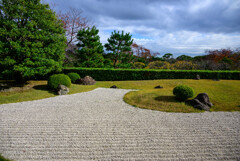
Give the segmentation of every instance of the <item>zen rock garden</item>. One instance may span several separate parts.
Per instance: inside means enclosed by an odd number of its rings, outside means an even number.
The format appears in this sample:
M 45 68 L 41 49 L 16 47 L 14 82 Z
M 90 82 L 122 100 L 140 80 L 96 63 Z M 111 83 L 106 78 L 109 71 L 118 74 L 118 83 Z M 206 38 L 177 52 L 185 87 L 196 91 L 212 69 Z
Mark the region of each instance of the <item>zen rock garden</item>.
M 72 78 L 70 78 L 72 82 L 76 83 L 74 84 L 87 85 L 93 85 L 97 82 L 90 76 L 85 76 L 84 78 L 80 78 L 80 76 L 78 76 L 79 78 L 75 80 L 70 76 Z M 56 90 L 59 96 L 60 95 L 65 95 L 69 93 L 69 88 L 66 86 L 62 84 L 59 84 L 57 88 L 56 89 Z M 74 74 L 76 74 L 75 72 Z

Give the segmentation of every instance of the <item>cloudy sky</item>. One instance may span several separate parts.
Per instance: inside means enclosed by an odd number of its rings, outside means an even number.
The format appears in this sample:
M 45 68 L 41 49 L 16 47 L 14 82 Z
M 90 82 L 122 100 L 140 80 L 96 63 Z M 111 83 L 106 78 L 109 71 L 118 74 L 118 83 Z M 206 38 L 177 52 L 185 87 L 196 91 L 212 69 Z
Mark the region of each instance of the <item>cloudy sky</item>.
M 85 16 L 89 18 L 98 28 L 102 43 L 106 43 L 108 38 L 113 30 L 123 30 L 131 33 L 133 38 L 136 43 L 150 49 L 155 52 L 160 52 L 161 56 L 168 52 L 173 53 L 175 57 L 182 54 L 191 55 L 189 56 L 203 55 L 206 49 L 236 48 L 240 46 L 240 0 L 44 0 L 48 3 L 55 3 L 56 5 L 55 10 L 63 10 L 69 7 L 72 7 L 82 9 Z

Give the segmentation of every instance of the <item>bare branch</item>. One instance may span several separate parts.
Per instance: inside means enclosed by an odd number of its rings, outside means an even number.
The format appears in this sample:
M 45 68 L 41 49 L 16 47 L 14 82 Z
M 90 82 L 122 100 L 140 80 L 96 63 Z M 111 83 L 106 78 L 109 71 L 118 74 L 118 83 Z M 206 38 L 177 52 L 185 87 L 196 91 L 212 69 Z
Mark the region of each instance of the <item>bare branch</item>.
M 91 27 L 91 25 L 90 20 L 86 17 L 83 16 L 83 11 L 80 9 L 78 9 L 70 7 L 66 12 L 62 13 L 63 12 L 58 12 L 58 18 L 62 20 L 65 30 L 66 28 L 67 45 L 71 44 L 72 43 L 76 42 L 77 39 L 76 38 L 78 31 L 85 28 Z

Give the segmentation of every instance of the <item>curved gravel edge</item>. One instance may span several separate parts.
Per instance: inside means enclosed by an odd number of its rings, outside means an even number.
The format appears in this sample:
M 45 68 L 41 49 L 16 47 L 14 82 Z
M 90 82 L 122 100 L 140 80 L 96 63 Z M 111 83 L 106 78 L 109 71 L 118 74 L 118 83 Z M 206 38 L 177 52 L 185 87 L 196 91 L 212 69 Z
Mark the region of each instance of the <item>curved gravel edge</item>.
M 128 92 L 133 90 L 117 89 L 98 88 L 91 91 L 68 95 L 52 97 L 39 100 L 18 103 L 4 104 L 0 105 L 0 152 L 4 156 L 11 159 L 28 161 L 43 160 L 131 160 L 240 160 L 240 112 L 215 112 L 193 113 L 170 113 L 137 108 L 127 104 L 123 100 L 123 96 Z

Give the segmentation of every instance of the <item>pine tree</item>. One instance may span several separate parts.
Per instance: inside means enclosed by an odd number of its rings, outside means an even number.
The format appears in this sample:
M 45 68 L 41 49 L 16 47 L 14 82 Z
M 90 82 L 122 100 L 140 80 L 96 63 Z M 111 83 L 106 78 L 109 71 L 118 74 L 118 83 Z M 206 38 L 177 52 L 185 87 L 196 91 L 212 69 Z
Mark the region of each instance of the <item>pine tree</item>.
M 94 68 L 103 67 L 103 60 L 104 62 L 103 53 L 103 47 L 100 41 L 100 37 L 98 35 L 99 29 L 98 31 L 94 25 L 92 28 L 83 29 L 79 30 L 78 35 L 77 33 L 77 38 L 79 41 L 79 43 L 77 45 L 79 49 L 77 51 L 77 55 L 79 59 L 78 61 L 79 65 L 79 66 L 83 67 Z
M 38 75 L 43 76 L 50 72 L 57 71 L 61 71 L 62 65 L 62 61 L 64 57 L 64 50 L 66 46 L 65 30 L 63 29 L 63 25 L 60 20 L 58 20 L 54 12 L 50 9 L 48 4 L 41 4 L 40 0 L 0 0 L 0 63 L 1 73 L 14 74 L 16 79 L 20 81 L 25 81 L 31 77 Z
M 120 34 L 119 30 L 118 32 L 114 31 L 111 35 L 109 39 L 108 38 L 108 43 L 105 44 L 105 47 L 107 51 L 111 51 L 113 63 L 114 68 L 116 68 L 116 65 L 118 61 L 122 63 L 123 60 L 127 61 L 126 58 L 131 58 L 131 56 L 128 56 L 130 51 L 131 51 L 131 46 L 133 42 L 133 38 L 132 40 L 130 33 L 126 33 L 125 35 L 123 30 L 121 34 Z

